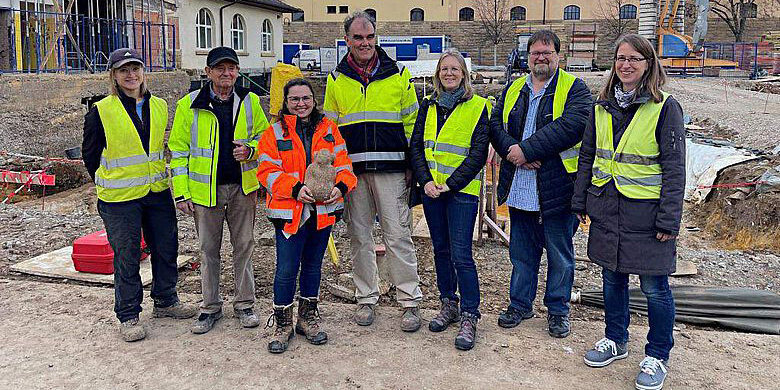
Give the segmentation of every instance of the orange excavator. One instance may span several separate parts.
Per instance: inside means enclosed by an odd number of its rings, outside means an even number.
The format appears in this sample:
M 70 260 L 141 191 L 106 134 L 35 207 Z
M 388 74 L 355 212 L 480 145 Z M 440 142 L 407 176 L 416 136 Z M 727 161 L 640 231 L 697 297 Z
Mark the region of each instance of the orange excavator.
M 683 34 L 675 30 L 673 26 L 674 20 L 681 5 L 681 0 L 667 0 L 663 6 L 657 31 L 658 39 L 658 52 L 661 58 L 662 65 L 669 70 L 716 68 L 733 69 L 739 65 L 733 61 L 708 58 L 704 57 L 703 46 L 705 37 L 707 33 L 707 19 L 709 11 L 709 0 L 697 0 L 697 17 L 693 36 Z

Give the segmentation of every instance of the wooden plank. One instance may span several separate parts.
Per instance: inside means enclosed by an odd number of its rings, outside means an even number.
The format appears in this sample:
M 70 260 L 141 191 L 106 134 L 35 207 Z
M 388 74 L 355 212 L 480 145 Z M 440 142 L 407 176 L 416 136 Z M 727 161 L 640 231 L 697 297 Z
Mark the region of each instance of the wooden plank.
M 509 238 L 507 234 L 491 219 L 487 216 L 486 215 L 483 219 L 490 229 L 502 240 L 505 245 L 509 246 Z
M 72 246 L 68 246 L 33 258 L 16 264 L 10 267 L 12 271 L 39 276 L 55 278 L 75 280 L 112 285 L 114 284 L 114 274 L 96 274 L 79 272 L 75 270 L 71 257 L 72 251 Z M 147 285 L 152 282 L 151 261 L 151 255 L 140 262 L 140 273 L 142 284 Z M 177 266 L 180 268 L 190 262 L 194 257 L 181 255 L 177 257 Z

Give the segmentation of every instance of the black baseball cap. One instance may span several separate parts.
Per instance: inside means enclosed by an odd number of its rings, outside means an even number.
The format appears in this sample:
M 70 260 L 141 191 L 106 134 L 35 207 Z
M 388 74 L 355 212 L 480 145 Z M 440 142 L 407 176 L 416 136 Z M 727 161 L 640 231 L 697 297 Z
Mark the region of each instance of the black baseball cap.
M 239 61 L 238 57 L 236 53 L 232 48 L 221 46 L 222 47 L 217 47 L 210 50 L 207 56 L 207 67 L 213 67 L 225 60 L 230 61 L 238 65 Z
M 114 51 L 110 54 L 109 59 L 109 68 L 114 69 L 118 68 L 122 66 L 127 63 L 134 62 L 140 63 L 143 67 L 144 64 L 142 56 L 134 49 L 126 48 L 122 48 Z

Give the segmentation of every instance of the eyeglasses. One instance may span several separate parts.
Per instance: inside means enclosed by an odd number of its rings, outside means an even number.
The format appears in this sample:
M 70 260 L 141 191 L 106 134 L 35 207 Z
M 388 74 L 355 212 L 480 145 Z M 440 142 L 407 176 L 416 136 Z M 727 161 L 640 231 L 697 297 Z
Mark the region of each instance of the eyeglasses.
M 536 52 L 530 52 L 530 56 L 533 57 L 549 57 L 555 52 L 550 51 L 546 51 L 538 52 L 534 51 Z
M 618 63 L 622 63 L 627 62 L 633 64 L 646 60 L 646 58 L 638 57 L 618 57 L 614 60 Z
M 211 69 L 219 74 L 230 73 L 234 72 L 238 70 L 238 67 L 234 65 L 227 66 L 223 65 L 219 65 Z
M 296 97 L 298 96 L 288 97 L 288 102 L 295 104 L 300 103 L 298 102 L 308 103 L 312 102 L 314 96 L 310 95 L 306 95 L 308 96 Z

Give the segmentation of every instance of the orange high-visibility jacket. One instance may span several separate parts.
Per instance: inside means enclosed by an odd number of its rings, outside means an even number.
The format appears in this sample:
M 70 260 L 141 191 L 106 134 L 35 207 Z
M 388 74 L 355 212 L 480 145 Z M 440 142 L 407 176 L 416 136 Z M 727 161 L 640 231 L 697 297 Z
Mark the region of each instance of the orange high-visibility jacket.
M 267 190 L 266 206 L 268 219 L 284 220 L 283 231 L 294 235 L 298 229 L 304 205 L 293 197 L 293 189 L 300 183 L 305 183 L 306 162 L 305 149 L 295 130 L 297 117 L 293 115 L 285 115 L 283 119 L 288 129 L 286 136 L 280 122 L 275 123 L 264 132 L 257 146 L 259 167 L 257 173 L 258 180 Z M 345 143 L 335 123 L 324 116 L 313 133 L 311 152 L 313 156 L 319 150 L 326 149 L 335 155 L 333 166 L 337 169 L 335 184 L 342 183 L 347 187 L 347 192 L 353 190 L 357 183 L 357 179 L 352 169 L 351 161 L 348 156 Z M 317 223 L 317 229 L 321 229 L 336 223 L 336 214 L 344 210 L 343 198 L 333 204 L 327 205 L 320 203 L 315 204 Z

